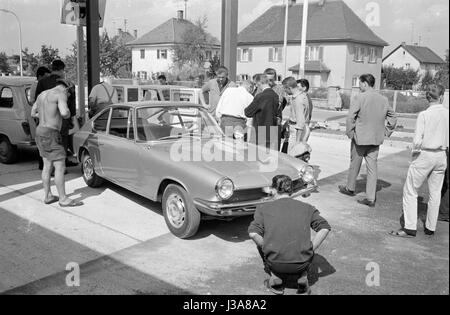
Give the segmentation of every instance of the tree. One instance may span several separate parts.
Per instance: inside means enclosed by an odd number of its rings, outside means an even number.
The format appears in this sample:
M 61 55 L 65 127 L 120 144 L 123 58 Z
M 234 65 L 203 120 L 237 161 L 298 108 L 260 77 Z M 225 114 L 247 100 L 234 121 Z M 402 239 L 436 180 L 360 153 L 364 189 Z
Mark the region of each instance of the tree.
M 428 86 L 434 83 L 435 83 L 435 78 L 432 73 L 431 71 L 427 70 L 423 76 L 420 83 L 421 83 L 421 90 L 423 91 L 427 90 Z
M 205 72 L 204 66 L 206 62 L 211 62 L 210 72 L 214 73 L 218 62 L 221 62 L 216 57 L 207 61 L 205 50 L 212 47 L 214 40 L 206 31 L 207 25 L 207 18 L 203 17 L 202 19 L 198 19 L 195 24 L 192 24 L 186 28 L 185 32 L 181 36 L 181 43 L 174 46 L 174 62 L 179 71 L 179 77 L 188 75 L 189 76 L 181 79 L 192 79 L 199 75 L 204 74 Z
M 27 75 L 34 76 L 39 66 L 39 61 L 37 57 L 34 53 L 30 52 L 28 48 L 26 48 L 22 51 L 23 55 L 23 59 L 24 69 L 27 74 Z
M 436 74 L 435 79 L 436 83 L 441 84 L 447 89 L 449 89 L 449 50 L 447 50 L 446 53 L 446 62 L 443 68 Z
M 60 59 L 59 54 L 59 50 L 46 45 L 42 45 L 40 54 L 38 56 L 39 65 L 43 66 L 47 66 L 50 67 L 53 61 L 57 59 Z
M 408 90 L 412 88 L 419 83 L 420 79 L 419 72 L 411 69 L 406 70 L 402 68 L 387 67 L 383 67 L 383 78 L 385 82 L 386 87 L 390 89 L 401 90 Z
M 8 61 L 7 63 L 8 58 L 5 52 L 0 52 L 0 73 L 10 74 L 9 73 L 9 68 Z

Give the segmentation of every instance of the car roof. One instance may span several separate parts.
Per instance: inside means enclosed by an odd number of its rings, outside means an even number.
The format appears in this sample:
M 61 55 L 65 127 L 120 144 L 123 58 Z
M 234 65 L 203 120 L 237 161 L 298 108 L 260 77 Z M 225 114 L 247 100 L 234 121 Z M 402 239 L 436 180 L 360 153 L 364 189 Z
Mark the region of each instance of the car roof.
M 143 101 L 141 102 L 134 102 L 124 103 L 114 104 L 110 106 L 113 107 L 120 107 L 127 106 L 135 108 L 154 107 L 195 107 L 202 108 L 204 107 L 198 104 L 185 102 L 173 102 L 147 101 Z
M 158 85 L 154 84 L 150 85 L 144 85 L 122 84 L 112 84 L 112 86 L 117 87 L 123 87 L 121 86 L 128 88 L 146 88 L 165 89 L 194 89 L 189 87 L 184 86 L 172 85 Z
M 22 77 L 4 76 L 0 76 L 0 84 L 10 86 L 20 86 L 29 85 L 35 82 L 36 80 L 36 78 L 32 77 Z

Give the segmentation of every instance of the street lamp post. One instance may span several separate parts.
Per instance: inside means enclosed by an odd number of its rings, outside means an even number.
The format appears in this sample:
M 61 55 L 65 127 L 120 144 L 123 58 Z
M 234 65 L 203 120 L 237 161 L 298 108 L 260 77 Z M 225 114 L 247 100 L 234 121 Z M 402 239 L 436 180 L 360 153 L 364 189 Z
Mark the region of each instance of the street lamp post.
M 3 12 L 11 14 L 15 17 L 18 23 L 19 29 L 19 43 L 20 49 L 19 53 L 20 61 L 20 75 L 23 76 L 23 67 L 22 48 L 22 30 L 21 23 L 19 18 L 14 12 L 4 9 L 0 9 L 1 12 Z

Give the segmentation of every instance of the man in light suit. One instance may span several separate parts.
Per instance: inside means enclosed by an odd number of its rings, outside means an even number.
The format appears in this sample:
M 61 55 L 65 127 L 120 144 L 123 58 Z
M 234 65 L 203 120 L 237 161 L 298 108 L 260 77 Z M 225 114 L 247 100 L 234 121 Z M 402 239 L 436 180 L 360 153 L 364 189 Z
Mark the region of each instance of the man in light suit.
M 366 199 L 357 202 L 370 207 L 375 207 L 376 201 L 376 191 L 378 178 L 377 169 L 377 161 L 379 153 L 379 148 L 383 143 L 386 136 L 391 136 L 397 124 L 397 118 L 395 113 L 389 105 L 387 98 L 374 91 L 375 81 L 374 75 L 366 74 L 360 77 L 360 89 L 362 93 L 356 98 L 351 107 L 347 119 L 347 136 L 352 140 L 351 149 L 351 160 L 347 185 L 339 187 L 340 192 L 346 195 L 355 196 L 356 181 L 360 171 L 363 159 L 365 159 L 367 166 L 367 174 Z

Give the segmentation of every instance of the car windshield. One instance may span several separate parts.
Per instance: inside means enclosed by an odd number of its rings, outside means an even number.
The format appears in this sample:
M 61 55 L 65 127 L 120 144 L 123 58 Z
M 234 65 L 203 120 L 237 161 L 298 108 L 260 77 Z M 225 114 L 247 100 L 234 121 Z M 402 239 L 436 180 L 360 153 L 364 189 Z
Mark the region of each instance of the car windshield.
M 137 137 L 138 141 L 165 141 L 184 138 L 182 137 L 195 137 L 204 138 L 223 137 L 223 134 L 216 122 L 205 110 L 195 107 L 151 107 L 147 108 L 142 108 L 137 110 L 137 117 L 136 121 L 137 127 Z

